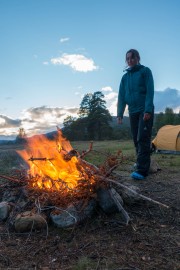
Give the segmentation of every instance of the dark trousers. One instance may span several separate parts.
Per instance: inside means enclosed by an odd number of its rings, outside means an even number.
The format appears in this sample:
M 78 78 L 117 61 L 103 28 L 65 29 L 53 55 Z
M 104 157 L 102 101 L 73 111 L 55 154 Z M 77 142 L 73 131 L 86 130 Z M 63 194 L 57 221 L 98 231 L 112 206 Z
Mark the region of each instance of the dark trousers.
M 144 176 L 147 176 L 148 174 L 149 169 L 150 165 L 150 156 L 151 142 L 151 138 L 153 122 L 154 114 L 152 114 L 150 119 L 148 121 L 144 121 L 143 118 L 144 114 L 143 112 L 139 112 L 137 113 L 131 114 L 129 115 L 130 119 L 131 130 L 135 147 L 136 148 L 137 160 L 137 167 L 136 171 Z

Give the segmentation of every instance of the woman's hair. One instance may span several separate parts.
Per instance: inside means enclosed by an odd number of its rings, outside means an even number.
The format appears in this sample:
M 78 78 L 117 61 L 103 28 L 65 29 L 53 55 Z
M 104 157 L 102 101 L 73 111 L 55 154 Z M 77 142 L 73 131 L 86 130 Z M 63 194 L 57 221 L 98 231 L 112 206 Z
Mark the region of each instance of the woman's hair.
M 132 57 L 135 58 L 136 56 L 139 62 L 140 60 L 140 56 L 138 51 L 134 49 L 131 49 L 126 52 L 126 57 L 127 59 L 127 54 L 130 53 L 132 53 Z

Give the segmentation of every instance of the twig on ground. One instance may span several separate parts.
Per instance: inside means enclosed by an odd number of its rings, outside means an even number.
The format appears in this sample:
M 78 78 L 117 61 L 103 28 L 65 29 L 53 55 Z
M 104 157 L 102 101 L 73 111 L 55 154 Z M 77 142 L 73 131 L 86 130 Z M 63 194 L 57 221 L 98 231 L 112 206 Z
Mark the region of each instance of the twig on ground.
M 34 219 L 32 223 L 31 229 L 24 244 L 20 246 L 22 247 L 20 249 L 24 248 L 24 247 L 29 239 L 32 233 L 34 225 Z
M 139 194 L 139 193 L 124 185 L 114 180 L 109 178 L 101 177 L 99 175 L 99 177 L 102 181 L 109 182 L 113 183 L 121 187 L 130 191 L 136 195 L 145 200 L 159 205 L 169 209 L 170 207 L 167 205 L 152 199 L 141 194 Z

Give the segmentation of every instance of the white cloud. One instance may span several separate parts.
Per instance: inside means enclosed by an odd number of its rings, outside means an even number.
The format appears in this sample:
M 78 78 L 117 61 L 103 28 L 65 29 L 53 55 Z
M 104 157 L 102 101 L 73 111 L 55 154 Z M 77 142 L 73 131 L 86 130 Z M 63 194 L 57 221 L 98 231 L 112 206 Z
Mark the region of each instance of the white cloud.
M 117 115 L 117 101 L 118 93 L 114 91 L 113 91 L 112 87 L 108 86 L 105 87 L 104 88 L 103 86 L 102 91 L 106 92 L 108 92 L 104 94 L 104 98 L 106 102 L 107 107 L 111 115 Z
M 66 37 L 65 38 L 61 38 L 60 41 L 60 43 L 62 43 L 66 42 L 70 40 L 70 38 Z
M 73 117 L 77 117 L 78 108 L 72 107 L 74 108 L 65 108 L 53 107 L 53 108 L 45 106 L 40 106 L 42 107 L 30 108 L 22 112 L 22 116 L 18 119 L 15 120 L 3 115 L 0 115 L 0 139 L 3 135 L 7 136 L 11 135 L 15 137 L 18 135 L 19 129 L 20 128 L 24 128 L 25 131 L 28 136 L 31 136 L 35 134 L 39 134 L 46 133 L 53 130 L 56 130 L 56 126 L 62 127 L 63 122 L 65 118 L 69 115 Z
M 107 87 L 103 87 L 102 90 L 102 91 L 107 92 L 112 92 L 114 90 L 109 86 L 105 86 Z
M 112 92 L 108 94 L 105 94 L 104 96 L 106 101 L 111 100 L 117 99 L 115 100 L 117 100 L 118 93 L 116 92 Z
M 4 118 L 0 117 L 0 126 L 5 124 L 5 122 L 6 122 Z
M 48 61 L 44 61 L 43 64 L 44 65 L 49 65 L 49 62 Z
M 53 58 L 51 59 L 51 63 L 55 65 L 63 65 L 70 66 L 73 70 L 81 72 L 86 72 L 96 70 L 98 69 L 98 65 L 97 67 L 92 59 L 89 59 L 84 56 L 85 55 L 80 54 L 63 54 L 62 56 L 57 58 Z

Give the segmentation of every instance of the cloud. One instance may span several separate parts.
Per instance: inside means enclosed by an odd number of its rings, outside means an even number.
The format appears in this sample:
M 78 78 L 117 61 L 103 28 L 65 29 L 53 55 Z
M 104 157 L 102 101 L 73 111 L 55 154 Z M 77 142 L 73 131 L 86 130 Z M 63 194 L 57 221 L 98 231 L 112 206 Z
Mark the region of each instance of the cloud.
M 66 42 L 70 40 L 70 38 L 66 37 L 65 38 L 61 38 L 60 41 L 60 43 L 62 43 Z
M 13 135 L 15 139 L 18 134 L 19 130 L 19 128 L 24 128 L 25 131 L 28 136 L 31 136 L 35 134 L 41 134 L 46 133 L 50 131 L 56 130 L 56 126 L 62 127 L 63 122 L 65 118 L 69 115 L 74 116 L 72 117 L 77 117 L 78 108 L 72 107 L 74 108 L 63 108 L 55 107 L 53 108 L 45 106 L 41 106 L 41 107 L 30 108 L 26 110 L 23 111 L 22 114 L 21 118 L 19 119 L 14 120 L 6 116 L 2 115 L 0 115 L 0 138 L 5 135 L 6 136 Z
M 117 113 L 117 100 L 118 94 L 117 92 L 113 90 L 111 86 L 106 86 L 104 87 L 100 90 L 105 92 L 104 94 L 104 98 L 106 102 L 106 105 L 111 115 L 116 115 Z
M 48 61 L 44 61 L 43 64 L 44 65 L 49 65 L 49 62 Z
M 21 120 L 18 119 L 14 120 L 6 116 L 2 115 L 0 115 L 0 128 L 10 128 L 19 126 L 21 124 Z
M 56 129 L 56 126 L 62 127 L 63 122 L 65 118 L 69 115 L 75 117 L 77 116 L 78 108 L 68 108 L 54 107 L 40 106 L 42 107 L 30 108 L 28 109 L 23 112 L 22 122 L 21 124 L 24 129 L 28 131 L 29 134 L 45 133 L 50 131 Z
M 116 92 L 112 92 L 108 94 L 105 94 L 104 96 L 106 101 L 115 100 L 113 99 L 117 100 L 118 93 Z
M 11 119 L 11 118 L 4 115 L 0 115 L 0 137 L 2 134 L 4 140 L 6 137 L 3 136 L 15 135 L 14 136 L 16 135 L 17 137 L 19 127 L 21 126 L 21 120 L 19 119 Z M 7 139 L 10 139 L 10 137 L 7 137 Z M 13 140 L 13 137 L 12 138 Z
M 95 70 L 97 70 L 99 67 L 95 65 L 94 61 L 92 59 L 88 59 L 88 58 L 81 54 L 63 54 L 62 56 L 57 58 L 53 58 L 51 59 L 51 63 L 55 65 L 63 65 L 70 66 L 73 70 L 81 72 L 87 72 Z
M 180 90 L 168 88 L 162 91 L 155 91 L 154 96 L 155 113 L 164 112 L 167 107 L 172 108 L 175 113 L 178 113 L 180 110 Z M 112 115 L 116 115 L 117 113 L 117 104 L 118 92 L 116 92 L 112 90 L 111 92 L 104 95 L 105 96 L 106 104 L 108 109 Z M 128 111 L 127 108 L 129 107 L 126 107 L 125 115 L 128 115 Z
M 180 90 L 168 88 L 163 91 L 155 91 L 154 97 L 155 111 L 156 113 L 160 112 L 164 112 L 166 107 L 172 108 L 175 113 L 179 112 L 180 108 Z
M 102 90 L 102 91 L 107 92 L 112 92 L 114 90 L 109 86 L 105 86 L 107 87 L 103 87 Z

